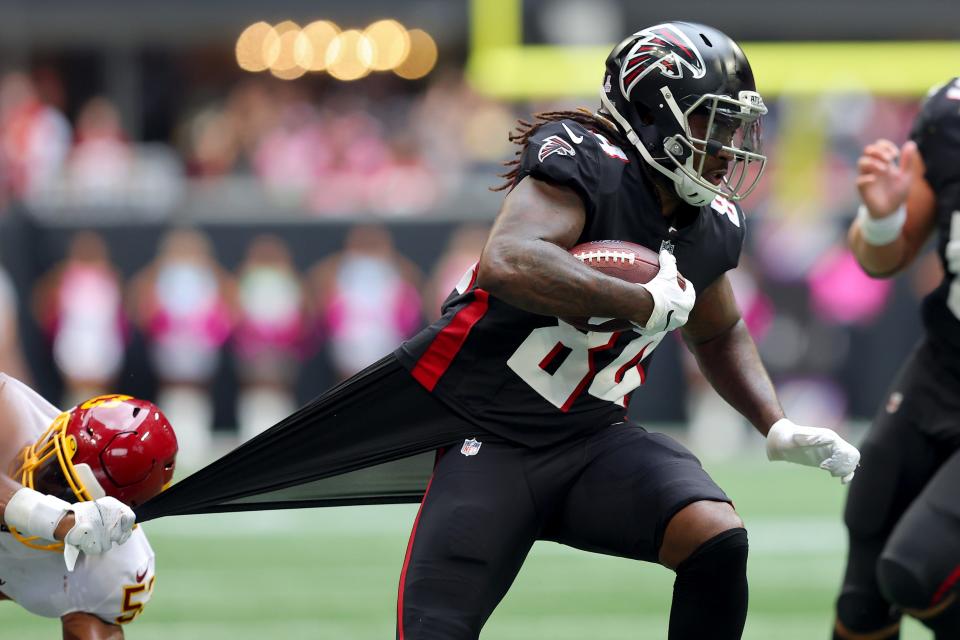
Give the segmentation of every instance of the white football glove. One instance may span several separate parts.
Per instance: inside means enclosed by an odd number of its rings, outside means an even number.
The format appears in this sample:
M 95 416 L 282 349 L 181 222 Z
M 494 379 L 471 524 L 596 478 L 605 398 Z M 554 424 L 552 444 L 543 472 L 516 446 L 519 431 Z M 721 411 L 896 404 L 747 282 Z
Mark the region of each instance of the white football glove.
M 72 572 L 78 556 L 81 551 L 87 554 L 100 554 L 109 550 L 115 544 L 123 544 L 130 537 L 135 521 L 135 514 L 129 507 L 113 497 L 108 496 L 92 501 L 76 502 L 67 509 L 75 514 L 76 523 L 66 534 L 64 541 L 64 557 L 67 568 Z
M 814 466 L 829 471 L 833 477 L 840 477 L 843 484 L 847 484 L 852 480 L 860 459 L 860 453 L 857 448 L 847 442 L 831 429 L 797 425 L 788 419 L 784 418 L 779 420 L 771 427 L 767 436 L 766 448 L 768 459 L 772 461 L 781 460 L 809 466 Z
M 653 310 L 645 325 L 634 323 L 643 333 L 655 334 L 672 330 L 685 325 L 695 302 L 696 295 L 692 282 L 686 279 L 686 289 L 679 287 L 676 258 L 668 250 L 661 250 L 659 256 L 660 268 L 656 276 L 648 283 L 639 285 L 647 290 L 653 298 Z

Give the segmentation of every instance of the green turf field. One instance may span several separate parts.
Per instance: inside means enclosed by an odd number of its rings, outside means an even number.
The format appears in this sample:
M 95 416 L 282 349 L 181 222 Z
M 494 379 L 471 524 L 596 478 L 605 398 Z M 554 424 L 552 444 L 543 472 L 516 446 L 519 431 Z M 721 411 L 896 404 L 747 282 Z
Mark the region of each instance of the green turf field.
M 409 505 L 183 517 L 161 520 L 145 525 L 158 556 L 158 576 L 154 597 L 140 619 L 127 626 L 127 637 L 137 640 L 293 639 L 380 640 L 392 638 L 397 580 L 415 508 Z M 845 491 L 836 480 L 811 469 L 755 461 L 707 466 L 734 500 L 751 533 L 750 581 L 751 605 L 744 638 L 755 640 L 816 640 L 829 638 L 832 602 L 842 569 L 845 541 L 839 518 Z M 673 574 L 661 567 L 587 554 L 544 542 L 535 548 L 510 593 L 487 625 L 482 638 L 502 640 L 598 640 L 617 639 L 664 640 Z M 0 637 L 27 640 L 59 637 L 58 622 L 35 618 L 8 602 L 0 605 Z M 903 640 L 918 640 L 931 637 L 920 626 L 907 621 Z

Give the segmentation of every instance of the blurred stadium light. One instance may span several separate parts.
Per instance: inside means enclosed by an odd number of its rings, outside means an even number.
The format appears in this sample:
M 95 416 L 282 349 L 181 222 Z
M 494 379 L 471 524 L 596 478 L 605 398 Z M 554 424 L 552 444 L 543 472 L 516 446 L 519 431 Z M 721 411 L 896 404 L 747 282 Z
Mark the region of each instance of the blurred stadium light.
M 301 78 L 305 73 L 328 71 L 331 76 L 342 81 L 358 80 L 372 72 L 392 71 L 401 78 L 412 80 L 424 77 L 435 67 L 438 57 L 438 50 L 434 39 L 426 32 L 420 29 L 409 31 L 395 19 L 383 19 L 372 23 L 362 31 L 352 29 L 341 32 L 337 25 L 327 20 L 317 20 L 302 28 L 290 19 L 273 26 L 262 20 L 250 25 L 238 37 L 235 48 L 237 63 L 241 69 L 251 72 L 269 71 L 275 77 L 286 80 Z
M 325 52 L 327 67 L 331 76 L 340 80 L 353 80 L 361 78 L 370 72 L 374 54 L 371 42 L 363 33 L 354 29 L 342 32 L 334 39 Z
M 263 21 L 259 21 L 246 28 L 241 34 L 237 41 L 235 49 L 238 63 L 241 68 L 247 71 L 256 72 L 264 71 L 270 67 L 272 61 L 268 60 L 266 54 L 266 41 L 275 31 L 272 26 Z
M 340 32 L 339 26 L 329 20 L 317 20 L 309 24 L 302 29 L 295 44 L 296 59 L 300 65 L 310 71 L 316 72 L 325 70 L 327 65 L 326 52 L 331 44 Z
M 411 80 L 425 77 L 434 67 L 438 59 L 438 52 L 436 44 L 432 37 L 426 32 L 420 29 L 415 29 L 408 32 L 411 43 L 409 55 L 398 65 L 394 68 L 394 72 L 400 77 Z
M 373 47 L 373 59 L 370 68 L 375 71 L 385 71 L 393 69 L 405 61 L 411 50 L 411 39 L 405 27 L 395 20 L 388 19 L 376 21 L 364 30 L 364 34 L 369 40 Z

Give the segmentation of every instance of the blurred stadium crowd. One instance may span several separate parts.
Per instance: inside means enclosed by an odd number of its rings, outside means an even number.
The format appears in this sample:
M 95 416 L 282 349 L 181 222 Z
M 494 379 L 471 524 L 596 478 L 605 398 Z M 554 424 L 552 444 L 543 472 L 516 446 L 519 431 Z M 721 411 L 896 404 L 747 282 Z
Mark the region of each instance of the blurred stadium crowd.
M 43 390 L 61 389 L 62 405 L 99 391 L 134 386 L 163 406 L 186 440 L 183 451 L 208 451 L 212 425 L 236 425 L 242 439 L 272 424 L 300 403 L 390 350 L 439 312 L 439 303 L 479 252 L 500 198 L 484 189 L 497 183 L 498 164 L 514 154 L 506 135 L 518 118 L 540 110 L 593 105 L 585 102 L 505 104 L 476 95 L 457 68 L 440 68 L 420 83 L 398 90 L 382 81 L 339 85 L 241 77 L 221 91 L 195 91 L 172 116 L 167 136 L 137 138 L 124 125 L 118 107 L 101 94 L 77 101 L 53 67 L 9 71 L 0 78 L 0 188 L 8 225 L 28 228 L 37 246 L 27 260 L 4 248 L 0 259 L 13 276 L 2 279 L 6 370 L 35 379 Z M 854 164 L 864 143 L 881 134 L 904 140 L 918 100 L 843 94 L 774 99 L 763 131 L 770 172 L 747 203 L 749 252 L 733 277 L 741 306 L 791 414 L 798 420 L 828 424 L 868 418 L 898 364 L 917 336 L 916 301 L 938 282 L 938 261 L 922 258 L 909 277 L 892 283 L 864 277 L 845 245 L 843 230 L 855 211 Z M 717 429 L 725 413 L 675 345 L 658 356 L 658 374 L 633 410 L 642 422 L 689 422 L 695 432 L 723 434 L 711 450 L 736 449 L 741 428 Z M 224 214 L 215 226 L 182 213 L 183 203 L 196 192 L 212 193 Z M 230 217 L 231 204 L 251 192 L 267 204 L 255 221 Z M 131 259 L 129 225 L 144 221 Z M 429 235 L 417 232 L 418 220 L 440 221 Z M 37 347 L 16 355 L 35 333 Z M 408 239 L 400 246 L 391 239 L 398 232 Z
M 48 67 L 31 76 L 15 71 L 0 78 L 0 158 L 5 198 L 21 198 L 39 205 L 170 207 L 190 184 L 229 189 L 230 179 L 248 179 L 263 189 L 278 206 L 293 207 L 317 216 L 365 213 L 386 217 L 420 214 L 454 200 L 465 175 L 477 166 L 500 161 L 508 150 L 506 132 L 514 121 L 514 109 L 476 95 L 458 74 L 442 75 L 416 93 L 396 93 L 383 85 L 364 92 L 327 87 L 314 94 L 304 85 L 270 79 L 247 78 L 214 97 L 198 95 L 177 118 L 167 139 L 148 142 L 134 139 L 124 127 L 117 107 L 103 95 L 92 96 L 81 104 L 71 122 L 64 114 L 65 89 L 57 73 Z M 144 201 L 144 195 L 156 195 L 158 199 Z

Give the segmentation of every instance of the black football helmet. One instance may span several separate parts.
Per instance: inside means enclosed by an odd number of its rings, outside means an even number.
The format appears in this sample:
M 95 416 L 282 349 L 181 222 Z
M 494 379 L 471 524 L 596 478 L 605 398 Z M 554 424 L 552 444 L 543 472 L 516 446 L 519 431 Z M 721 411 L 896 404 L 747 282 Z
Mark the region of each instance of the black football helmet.
M 730 38 L 716 29 L 696 23 L 668 22 L 643 29 L 626 38 L 613 49 L 607 58 L 600 112 L 612 118 L 648 164 L 657 172 L 674 183 L 677 194 L 688 204 L 701 207 L 720 195 L 735 201 L 744 198 L 756 187 L 767 161 L 761 150 L 760 120 L 767 110 L 756 88 L 750 65 L 740 47 Z M 725 174 L 715 184 L 702 174 L 707 155 L 726 157 L 730 163 Z M 706 123 L 702 136 L 691 130 L 691 116 L 702 115 Z

